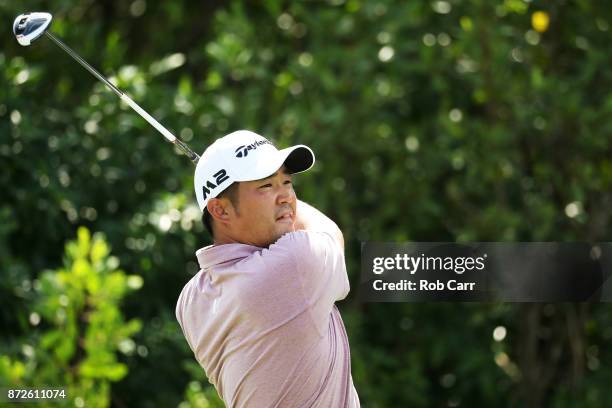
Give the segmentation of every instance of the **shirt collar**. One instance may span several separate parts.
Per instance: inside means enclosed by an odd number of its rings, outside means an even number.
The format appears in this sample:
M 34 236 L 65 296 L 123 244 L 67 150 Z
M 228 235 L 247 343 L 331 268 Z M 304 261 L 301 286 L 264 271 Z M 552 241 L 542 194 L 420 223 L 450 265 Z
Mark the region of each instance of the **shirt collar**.
M 196 252 L 196 256 L 201 269 L 205 269 L 226 263 L 234 263 L 251 255 L 256 252 L 261 250 L 262 248 L 250 245 L 238 243 L 231 243 L 233 244 L 212 245 L 201 248 Z

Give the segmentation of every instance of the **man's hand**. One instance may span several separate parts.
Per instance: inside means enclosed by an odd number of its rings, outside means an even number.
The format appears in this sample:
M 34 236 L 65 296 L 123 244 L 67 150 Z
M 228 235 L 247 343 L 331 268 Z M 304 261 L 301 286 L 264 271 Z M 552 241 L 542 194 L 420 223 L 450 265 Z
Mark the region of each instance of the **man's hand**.
M 295 226 L 296 230 L 306 230 L 326 232 L 333 236 L 340 245 L 343 250 L 344 248 L 344 242 L 343 235 L 341 231 L 334 221 L 333 221 L 320 211 L 306 203 L 300 200 L 297 200 L 297 205 Z

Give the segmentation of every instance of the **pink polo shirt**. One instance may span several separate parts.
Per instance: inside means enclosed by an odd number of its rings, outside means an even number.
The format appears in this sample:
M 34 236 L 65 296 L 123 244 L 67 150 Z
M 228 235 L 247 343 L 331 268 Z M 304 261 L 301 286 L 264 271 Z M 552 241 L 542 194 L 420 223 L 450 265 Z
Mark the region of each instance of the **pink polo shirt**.
M 359 407 L 360 403 L 352 381 L 349 344 L 342 319 L 334 303 L 346 297 L 349 288 L 343 251 L 339 244 L 327 232 L 295 231 L 284 235 L 267 249 L 243 244 L 229 244 L 202 248 L 196 253 L 201 269 L 184 287 L 177 302 L 176 315 L 189 345 L 206 374 L 228 407 L 326 407 Z

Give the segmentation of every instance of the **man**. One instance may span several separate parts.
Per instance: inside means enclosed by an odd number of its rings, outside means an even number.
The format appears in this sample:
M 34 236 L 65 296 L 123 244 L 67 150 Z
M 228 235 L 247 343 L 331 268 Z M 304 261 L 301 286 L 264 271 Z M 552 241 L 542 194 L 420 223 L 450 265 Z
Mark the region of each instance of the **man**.
M 201 270 L 183 287 L 176 308 L 176 315 L 191 350 L 228 407 L 359 407 L 359 400 L 351 378 L 349 344 L 342 320 L 334 302 L 345 298 L 349 290 L 344 257 L 343 235 L 336 224 L 316 209 L 297 199 L 291 183 L 293 174 L 308 170 L 314 163 L 314 155 L 308 147 L 300 145 L 278 151 L 265 137 L 246 131 L 237 131 L 217 140 L 202 155 L 195 172 L 196 197 L 205 222 L 213 237 L 214 244 L 196 251 Z

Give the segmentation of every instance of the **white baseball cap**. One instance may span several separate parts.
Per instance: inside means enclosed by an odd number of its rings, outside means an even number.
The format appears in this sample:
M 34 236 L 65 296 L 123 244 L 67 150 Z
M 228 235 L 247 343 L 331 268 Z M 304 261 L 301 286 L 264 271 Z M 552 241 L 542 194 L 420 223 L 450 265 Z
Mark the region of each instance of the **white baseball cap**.
M 306 171 L 313 166 L 316 157 L 310 148 L 304 145 L 298 145 L 279 150 L 268 140 L 264 137 L 248 130 L 239 130 L 218 139 L 203 152 L 195 169 L 194 184 L 197 201 L 201 212 L 205 209 L 209 199 L 216 197 L 233 183 L 263 179 L 273 174 L 284 164 L 290 174 Z

